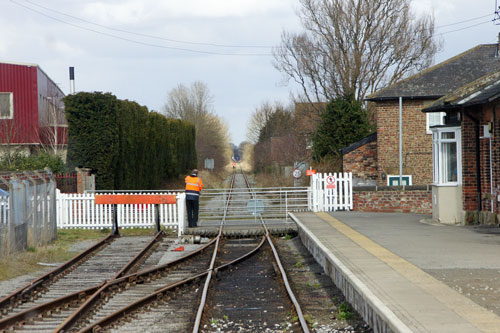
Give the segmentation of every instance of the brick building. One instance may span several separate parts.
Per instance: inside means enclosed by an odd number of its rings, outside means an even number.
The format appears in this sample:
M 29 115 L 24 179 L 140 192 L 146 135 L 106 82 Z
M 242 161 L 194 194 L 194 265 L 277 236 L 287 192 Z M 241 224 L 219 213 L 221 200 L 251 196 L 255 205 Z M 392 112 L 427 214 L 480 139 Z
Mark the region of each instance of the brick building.
M 433 136 L 434 182 L 437 186 L 433 190 L 433 218 L 445 222 L 498 224 L 500 220 L 500 86 L 500 71 L 496 71 L 464 86 L 443 97 L 422 111 L 427 112 L 446 112 L 444 124 L 432 128 Z
M 430 105 L 442 97 L 467 84 L 489 73 L 500 70 L 500 61 L 497 44 L 486 44 L 477 46 L 456 56 L 397 83 L 380 90 L 367 97 L 367 101 L 373 103 L 377 126 L 376 149 L 376 181 L 378 185 L 399 185 L 399 98 L 402 97 L 402 151 L 403 185 L 426 185 L 433 182 L 432 156 L 432 137 L 431 126 L 443 124 L 444 118 L 444 112 L 421 113 L 422 109 Z M 353 151 L 349 151 L 350 156 L 344 156 L 344 171 L 357 171 L 349 157 L 355 155 Z M 365 153 L 373 154 L 362 145 L 358 149 L 364 149 Z M 361 178 L 366 176 L 355 174 L 353 175 Z
M 362 185 L 373 185 L 378 176 L 377 169 L 377 133 L 373 133 L 367 137 L 340 150 L 343 157 L 342 165 L 345 170 L 347 170 L 355 175 L 353 186 Z

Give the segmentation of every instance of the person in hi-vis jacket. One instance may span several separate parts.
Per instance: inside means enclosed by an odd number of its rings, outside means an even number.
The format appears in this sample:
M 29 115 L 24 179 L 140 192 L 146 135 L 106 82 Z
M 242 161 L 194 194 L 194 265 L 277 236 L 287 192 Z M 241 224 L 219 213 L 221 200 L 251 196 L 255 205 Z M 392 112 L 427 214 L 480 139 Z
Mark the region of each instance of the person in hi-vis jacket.
M 198 170 L 194 169 L 191 174 L 185 177 L 185 181 L 186 185 L 185 189 L 186 197 L 186 203 L 188 218 L 188 227 L 197 227 L 198 216 L 199 208 L 199 196 L 201 191 L 204 186 L 202 180 L 198 175 Z

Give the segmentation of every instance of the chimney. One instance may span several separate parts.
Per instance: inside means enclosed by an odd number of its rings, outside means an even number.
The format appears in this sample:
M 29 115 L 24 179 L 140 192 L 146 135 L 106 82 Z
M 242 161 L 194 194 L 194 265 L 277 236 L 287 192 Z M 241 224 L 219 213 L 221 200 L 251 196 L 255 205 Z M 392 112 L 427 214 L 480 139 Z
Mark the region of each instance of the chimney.
M 74 67 L 69 67 L 70 85 L 70 94 L 74 94 L 75 92 L 74 72 Z M 499 37 L 500 39 L 500 34 Z

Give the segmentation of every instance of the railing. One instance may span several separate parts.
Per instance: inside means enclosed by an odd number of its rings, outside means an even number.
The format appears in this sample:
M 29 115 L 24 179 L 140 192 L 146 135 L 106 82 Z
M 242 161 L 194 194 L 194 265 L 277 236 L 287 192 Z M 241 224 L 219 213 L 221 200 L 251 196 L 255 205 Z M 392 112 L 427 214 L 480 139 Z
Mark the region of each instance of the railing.
M 237 188 L 232 190 L 230 208 L 226 217 L 226 221 L 234 221 L 253 220 L 260 214 L 265 221 L 276 220 L 288 220 L 288 212 L 306 211 L 310 209 L 311 193 L 310 188 L 304 187 L 294 187 L 290 188 L 253 188 L 255 196 L 252 197 L 247 189 L 243 189 Z M 207 189 L 202 191 L 200 199 L 200 220 L 207 221 L 217 221 L 222 218 L 224 210 L 224 204 L 229 193 L 227 189 Z
M 96 205 L 94 199 L 96 193 L 72 194 L 66 194 L 58 192 L 57 196 L 58 228 L 89 228 L 94 229 L 111 228 L 113 224 L 113 205 Z M 117 212 L 118 224 L 120 228 L 143 227 L 154 227 L 156 217 L 155 205 L 145 204 L 125 204 L 117 206 Z M 159 205 L 160 224 L 168 228 L 175 229 L 179 231 L 183 231 L 185 221 L 184 217 L 185 207 L 185 194 L 177 192 L 135 192 L 129 191 L 126 193 L 135 194 L 172 194 L 177 196 L 177 204 L 165 204 Z

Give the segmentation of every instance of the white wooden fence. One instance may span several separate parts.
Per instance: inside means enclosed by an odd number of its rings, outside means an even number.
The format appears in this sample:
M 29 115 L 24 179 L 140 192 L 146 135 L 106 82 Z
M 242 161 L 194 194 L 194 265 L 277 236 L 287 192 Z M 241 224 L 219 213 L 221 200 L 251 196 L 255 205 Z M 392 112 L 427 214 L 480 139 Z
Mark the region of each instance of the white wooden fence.
M 352 173 L 319 173 L 311 176 L 311 197 L 309 201 L 309 209 L 315 212 L 325 211 L 350 210 L 354 209 L 353 208 Z
M 57 192 L 57 228 L 86 228 L 93 229 L 112 228 L 113 220 L 113 205 L 96 205 L 94 199 L 95 193 L 75 194 L 66 194 Z M 117 211 L 118 225 L 120 228 L 143 227 L 153 227 L 155 224 L 155 205 L 140 204 L 136 205 L 131 205 L 117 205 Z M 185 225 L 185 193 L 146 193 L 142 192 L 139 194 L 163 194 L 176 195 L 177 199 L 177 204 L 165 204 L 159 205 L 160 220 L 160 224 L 168 228 L 176 229 L 180 235 L 184 231 Z

